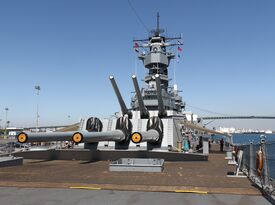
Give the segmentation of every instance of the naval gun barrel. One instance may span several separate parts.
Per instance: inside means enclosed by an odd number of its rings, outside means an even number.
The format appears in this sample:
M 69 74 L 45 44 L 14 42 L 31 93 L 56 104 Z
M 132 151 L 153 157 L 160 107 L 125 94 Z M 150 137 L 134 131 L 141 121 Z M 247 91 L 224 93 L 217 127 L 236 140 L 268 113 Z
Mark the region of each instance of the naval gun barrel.
M 31 142 L 42 142 L 59 141 L 70 141 L 72 136 L 75 133 L 73 132 L 61 132 L 43 133 L 34 133 L 26 132 L 22 132 L 18 134 L 17 137 L 18 142 L 22 143 Z
M 111 131 L 101 132 L 94 132 L 82 131 L 74 132 L 74 133 L 71 140 L 76 143 L 84 142 L 89 143 L 97 142 L 102 141 L 114 141 L 117 143 L 121 144 L 125 144 L 129 142 L 129 137 L 132 132 L 132 126 L 131 122 L 128 117 L 129 116 L 125 116 L 118 118 L 116 122 L 116 127 L 115 129 Z
M 159 114 L 158 112 L 159 117 L 163 117 L 167 115 L 163 104 L 162 91 L 161 87 L 160 78 L 159 74 L 156 74 L 155 77 L 156 82 L 157 94 L 158 104 L 158 108 Z
M 114 76 L 110 76 L 109 78 L 112 84 L 114 90 L 119 102 L 121 109 L 123 115 L 128 114 L 129 118 L 133 117 L 132 116 L 132 113 L 128 110 L 124 101 L 122 97 L 118 87 L 114 78 Z
M 149 113 L 144 104 L 144 101 L 143 101 L 141 93 L 139 87 L 137 79 L 135 75 L 133 75 L 132 78 L 136 94 L 136 96 L 138 101 L 140 113 L 141 118 L 149 118 Z
M 85 131 L 81 132 L 75 132 L 72 136 L 71 140 L 76 143 L 79 143 L 84 142 L 89 143 L 103 141 L 111 141 L 120 142 L 124 141 L 126 137 L 125 133 L 121 130 L 112 130 L 114 131 L 102 132 L 89 132 Z
M 139 143 L 143 142 L 156 143 L 158 142 L 160 138 L 160 134 L 157 130 L 153 129 L 150 129 L 150 130 L 142 132 L 134 132 L 131 136 L 131 141 L 134 143 Z

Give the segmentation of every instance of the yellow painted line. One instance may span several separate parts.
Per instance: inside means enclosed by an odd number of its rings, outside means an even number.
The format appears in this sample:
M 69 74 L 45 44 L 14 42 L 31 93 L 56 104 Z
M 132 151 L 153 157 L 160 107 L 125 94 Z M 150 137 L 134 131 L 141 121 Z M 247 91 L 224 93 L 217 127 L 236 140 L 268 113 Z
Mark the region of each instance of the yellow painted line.
M 93 190 L 101 190 L 101 188 L 95 187 L 83 187 L 79 186 L 81 187 L 68 187 L 71 189 L 80 189 Z
M 175 190 L 176 193 L 190 193 L 203 194 L 207 194 L 209 193 L 205 191 L 193 190 Z

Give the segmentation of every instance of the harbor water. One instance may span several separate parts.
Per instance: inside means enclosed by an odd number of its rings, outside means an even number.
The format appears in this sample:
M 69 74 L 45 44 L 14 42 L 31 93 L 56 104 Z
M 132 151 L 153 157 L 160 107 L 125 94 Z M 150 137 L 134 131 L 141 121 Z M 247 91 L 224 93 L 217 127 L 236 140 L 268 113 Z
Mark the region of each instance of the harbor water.
M 237 134 L 232 134 L 233 136 L 233 144 L 239 145 L 242 144 L 249 144 L 251 141 L 253 144 L 257 144 L 260 143 L 260 137 L 261 135 L 265 135 L 266 137 L 266 141 L 269 142 L 275 142 L 275 134 L 239 134 L 235 133 Z

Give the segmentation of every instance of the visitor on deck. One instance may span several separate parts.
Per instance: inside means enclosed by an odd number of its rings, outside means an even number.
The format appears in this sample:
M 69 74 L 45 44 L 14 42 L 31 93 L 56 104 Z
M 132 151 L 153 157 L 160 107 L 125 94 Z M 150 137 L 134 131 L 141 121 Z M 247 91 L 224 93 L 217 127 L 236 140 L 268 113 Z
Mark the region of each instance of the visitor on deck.
M 220 151 L 223 152 L 224 141 L 223 138 L 220 140 Z

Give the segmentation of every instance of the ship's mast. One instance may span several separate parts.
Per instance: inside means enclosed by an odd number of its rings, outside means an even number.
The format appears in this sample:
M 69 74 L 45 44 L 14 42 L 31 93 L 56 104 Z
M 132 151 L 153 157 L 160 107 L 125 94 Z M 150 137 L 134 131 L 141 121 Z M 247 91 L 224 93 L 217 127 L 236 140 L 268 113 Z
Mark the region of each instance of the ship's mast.
M 157 34 L 159 37 L 159 19 L 160 15 L 159 17 L 159 12 L 157 12 Z
M 181 41 L 181 37 L 176 37 L 170 38 L 163 35 L 164 29 L 160 29 L 160 16 L 158 12 L 156 18 L 156 28 L 151 31 L 151 35 L 148 39 L 134 40 L 135 44 L 135 48 L 139 47 L 141 47 L 147 52 L 139 53 L 139 59 L 143 61 L 144 66 L 148 69 L 148 74 L 144 78 L 144 82 L 149 86 L 144 90 L 143 97 L 146 106 L 148 110 L 158 110 L 158 104 L 156 100 L 158 96 L 162 96 L 162 98 L 167 100 L 163 101 L 163 107 L 168 110 L 179 110 L 175 104 L 174 96 L 169 93 L 168 86 L 169 82 L 168 73 L 168 69 L 171 59 L 175 59 L 175 54 L 169 50 L 167 52 L 167 47 L 177 46 L 182 45 Z M 138 105 L 135 101 L 132 106 L 133 110 L 138 110 L 140 109 Z M 158 76 L 158 80 L 156 83 L 156 76 Z M 157 82 L 160 84 L 157 86 Z M 157 100 L 160 101 L 160 99 Z
M 160 28 L 160 19 L 159 21 L 160 16 L 158 12 L 157 15 L 157 22 L 156 28 L 151 31 L 152 36 L 146 41 L 145 42 L 144 47 L 148 48 L 148 53 L 146 54 L 142 54 L 138 57 L 143 61 L 145 67 L 149 70 L 147 77 L 146 75 L 144 80 L 149 86 L 150 87 L 156 87 L 155 82 L 155 78 L 153 77 L 157 74 L 159 74 L 160 75 L 161 87 L 165 90 L 167 91 L 168 85 L 168 67 L 171 59 L 172 59 L 176 56 L 171 52 L 167 52 L 165 48 L 172 45 L 166 41 L 166 37 L 165 37 L 160 34 L 164 32 L 164 30 Z

